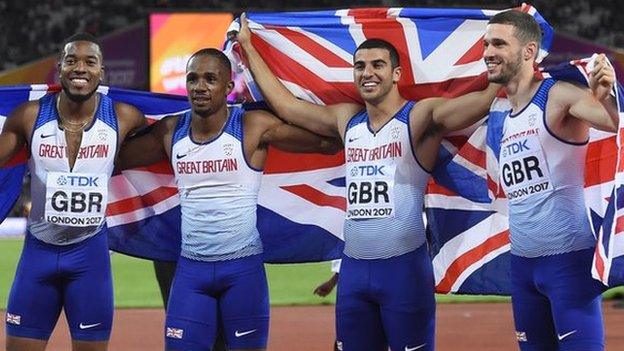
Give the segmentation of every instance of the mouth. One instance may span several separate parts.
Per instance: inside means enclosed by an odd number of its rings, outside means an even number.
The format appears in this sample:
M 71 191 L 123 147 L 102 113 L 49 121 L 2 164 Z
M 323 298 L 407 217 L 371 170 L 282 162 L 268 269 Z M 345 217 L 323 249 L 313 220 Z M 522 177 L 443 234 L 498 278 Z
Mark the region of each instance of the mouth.
M 371 81 L 367 81 L 362 83 L 361 82 L 361 87 L 366 91 L 371 91 L 378 87 L 380 84 L 379 82 Z
M 80 89 L 86 87 L 88 84 L 89 80 L 85 78 L 80 78 L 76 77 L 74 78 L 70 78 L 70 82 L 73 87 L 77 89 Z
M 485 63 L 488 71 L 491 72 L 496 69 L 496 68 L 502 64 L 502 62 L 498 60 L 486 60 Z
M 207 103 L 211 101 L 211 97 L 207 96 L 193 96 L 191 99 L 192 103 L 202 105 Z

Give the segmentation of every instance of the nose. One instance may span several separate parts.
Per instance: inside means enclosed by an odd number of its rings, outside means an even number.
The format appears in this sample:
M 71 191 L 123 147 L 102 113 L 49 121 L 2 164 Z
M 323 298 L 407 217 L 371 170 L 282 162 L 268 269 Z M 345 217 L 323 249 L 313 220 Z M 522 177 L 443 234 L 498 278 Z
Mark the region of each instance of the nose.
M 86 62 L 82 61 L 83 60 L 78 60 L 73 68 L 73 71 L 76 72 L 86 72 Z
M 204 92 L 208 90 L 208 85 L 206 80 L 204 79 L 199 79 L 197 82 L 197 83 L 194 88 L 194 90 L 200 92 Z
M 494 56 L 495 50 L 493 46 L 494 45 L 488 45 L 484 47 L 483 58 L 490 58 Z
M 371 77 L 373 74 L 373 69 L 372 65 L 365 65 L 363 72 L 363 77 Z

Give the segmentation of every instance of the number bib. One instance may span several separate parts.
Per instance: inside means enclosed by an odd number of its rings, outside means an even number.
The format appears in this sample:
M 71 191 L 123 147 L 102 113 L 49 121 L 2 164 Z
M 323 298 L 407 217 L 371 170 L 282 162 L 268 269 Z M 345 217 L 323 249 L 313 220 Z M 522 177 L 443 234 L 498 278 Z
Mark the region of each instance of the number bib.
M 509 201 L 513 203 L 537 194 L 546 194 L 554 191 L 548 167 L 540 143 L 538 134 L 535 133 L 522 138 L 517 138 L 501 144 L 501 151 L 500 162 L 501 170 L 500 179 Z
M 98 226 L 104 221 L 107 202 L 108 200 L 108 177 L 104 174 L 73 173 L 49 172 L 47 176 L 46 187 L 45 221 L 56 224 L 79 227 Z
M 347 219 L 383 218 L 395 217 L 394 194 L 394 183 L 396 167 L 394 164 L 388 165 L 371 164 L 373 165 L 353 165 L 349 166 L 347 180 L 347 198 L 348 202 L 347 215 Z

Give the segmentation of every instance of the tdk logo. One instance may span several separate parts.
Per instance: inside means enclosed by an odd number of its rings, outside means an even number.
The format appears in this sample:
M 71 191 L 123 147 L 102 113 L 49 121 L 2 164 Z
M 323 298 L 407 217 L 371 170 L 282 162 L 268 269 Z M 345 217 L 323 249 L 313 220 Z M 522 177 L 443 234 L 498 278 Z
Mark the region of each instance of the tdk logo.
M 384 170 L 385 166 L 369 165 L 364 165 L 362 166 L 355 166 L 352 170 L 351 172 L 352 176 L 368 176 L 381 175 L 385 175 Z
M 512 143 L 506 146 L 506 154 L 512 155 L 526 150 L 530 150 L 530 149 L 527 145 L 528 139 L 518 142 Z
M 73 186 L 84 187 L 88 186 L 91 187 L 99 187 L 98 183 L 99 177 L 95 177 L 75 176 L 66 176 L 67 180 L 69 181 L 69 185 Z

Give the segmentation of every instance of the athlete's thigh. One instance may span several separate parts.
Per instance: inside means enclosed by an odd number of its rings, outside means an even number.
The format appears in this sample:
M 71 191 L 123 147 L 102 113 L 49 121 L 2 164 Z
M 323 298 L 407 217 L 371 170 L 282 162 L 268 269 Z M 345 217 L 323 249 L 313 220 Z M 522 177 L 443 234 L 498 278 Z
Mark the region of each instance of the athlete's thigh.
M 356 260 L 343 255 L 340 276 L 337 289 L 336 314 L 336 321 L 337 349 L 343 351 L 369 350 L 373 351 L 388 350 L 387 341 L 384 331 L 379 304 L 374 300 L 368 283 L 370 275 L 370 262 L 366 260 Z
M 202 351 L 211 349 L 215 339 L 217 327 L 217 300 L 207 292 L 213 280 L 213 268 L 212 263 L 194 261 L 181 257 L 178 264 L 171 289 L 165 323 L 165 345 L 167 350 Z
M 530 259 L 514 256 L 512 254 L 511 263 L 512 304 L 517 340 L 522 351 L 553 351 L 557 349 L 556 335 L 552 318 L 550 302 L 546 296 L 537 290 L 534 275 L 535 270 L 540 268 L 535 263 L 536 259 Z
M 593 250 L 584 250 L 554 257 L 551 265 L 554 269 L 550 278 L 548 294 L 551 303 L 553 317 L 559 343 L 559 349 L 563 351 L 571 351 L 575 350 L 594 351 L 604 350 L 605 345 L 604 338 L 604 327 L 601 306 L 602 285 L 591 277 L 591 267 L 593 256 Z
M 382 319 L 385 332 L 392 350 L 417 350 L 422 351 L 435 349 L 435 311 L 434 280 L 431 261 L 429 257 L 426 244 L 416 250 L 407 254 L 387 260 L 377 267 L 373 274 L 375 281 L 380 284 L 379 289 L 383 291 L 381 302 Z
M 101 233 L 78 244 L 71 250 L 66 252 L 61 256 L 60 265 L 65 272 L 65 281 L 64 307 L 72 339 L 76 341 L 93 342 L 107 341 L 110 336 L 114 311 L 112 278 L 106 231 Z
M 249 349 L 265 349 L 268 341 L 270 308 L 268 288 L 264 266 L 261 255 L 257 255 L 249 257 L 221 262 L 217 264 L 217 278 L 224 288 L 219 299 L 219 310 L 223 328 L 223 333 L 230 350 Z
M 62 284 L 57 274 L 56 265 L 58 255 L 51 246 L 39 241 L 28 234 L 26 238 L 21 257 L 18 265 L 8 301 L 8 305 L 6 313 L 6 327 L 7 335 L 22 338 L 38 339 L 47 340 L 55 326 L 62 307 Z

